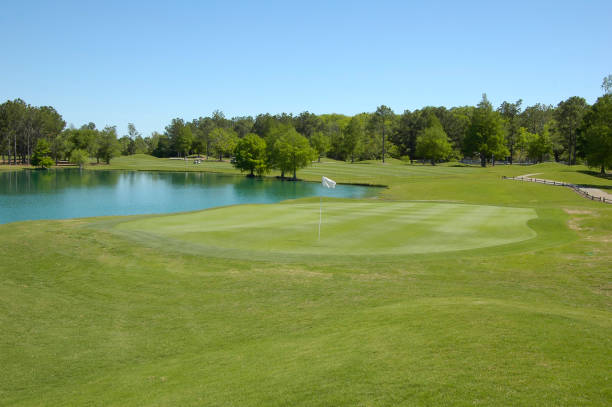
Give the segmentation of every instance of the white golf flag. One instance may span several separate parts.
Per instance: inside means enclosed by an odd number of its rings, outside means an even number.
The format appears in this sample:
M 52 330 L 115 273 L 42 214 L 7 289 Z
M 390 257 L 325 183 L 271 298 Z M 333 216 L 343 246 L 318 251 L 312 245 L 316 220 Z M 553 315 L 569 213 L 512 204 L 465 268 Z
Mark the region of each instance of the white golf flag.
M 336 184 L 336 182 L 324 176 L 322 178 L 322 185 L 327 188 L 335 188 Z

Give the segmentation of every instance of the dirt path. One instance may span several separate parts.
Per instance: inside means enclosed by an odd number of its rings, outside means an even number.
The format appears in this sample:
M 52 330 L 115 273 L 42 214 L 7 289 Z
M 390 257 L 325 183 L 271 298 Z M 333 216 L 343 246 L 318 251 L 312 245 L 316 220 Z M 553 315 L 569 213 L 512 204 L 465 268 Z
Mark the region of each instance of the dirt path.
M 531 174 L 527 174 L 516 177 L 517 178 L 529 178 L 534 176 L 537 175 L 542 174 L 540 173 L 533 173 Z
M 581 190 L 586 192 L 589 194 L 599 198 L 604 198 L 607 200 L 611 200 L 612 202 L 612 194 L 611 194 L 600 189 L 594 188 L 588 188 L 580 187 Z
M 612 194 L 597 188 L 593 188 L 583 187 L 579 185 L 574 185 L 565 183 L 564 182 L 565 186 L 572 187 L 575 189 L 577 189 L 588 197 L 589 195 L 598 199 L 602 199 L 608 202 L 608 203 L 612 203 Z M 546 183 L 550 183 L 554 185 L 555 182 L 559 183 L 559 181 L 547 180 L 548 179 L 533 178 L 533 176 L 541 174 L 542 173 L 533 173 L 531 174 L 527 174 L 515 177 L 512 179 L 527 181 Z

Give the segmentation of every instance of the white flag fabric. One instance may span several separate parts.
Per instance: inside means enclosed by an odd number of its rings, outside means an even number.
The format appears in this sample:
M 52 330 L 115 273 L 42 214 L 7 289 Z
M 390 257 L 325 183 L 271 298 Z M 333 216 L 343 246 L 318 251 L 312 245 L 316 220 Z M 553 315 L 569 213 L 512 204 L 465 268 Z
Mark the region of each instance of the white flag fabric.
M 335 188 L 336 184 L 336 182 L 324 176 L 322 178 L 322 185 L 327 188 Z

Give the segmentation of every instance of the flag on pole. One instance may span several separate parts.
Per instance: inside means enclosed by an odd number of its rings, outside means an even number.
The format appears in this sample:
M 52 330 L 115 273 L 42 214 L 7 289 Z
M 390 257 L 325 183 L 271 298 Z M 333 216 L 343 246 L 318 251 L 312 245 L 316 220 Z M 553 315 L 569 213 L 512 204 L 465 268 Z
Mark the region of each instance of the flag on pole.
M 322 178 L 322 185 L 327 188 L 335 188 L 336 184 L 336 182 L 324 176 Z
M 335 188 L 336 184 L 336 182 L 324 176 L 322 176 L 322 186 L 328 188 Z M 318 232 L 318 239 L 320 240 L 321 227 L 322 215 L 322 198 L 320 195 L 320 206 Z

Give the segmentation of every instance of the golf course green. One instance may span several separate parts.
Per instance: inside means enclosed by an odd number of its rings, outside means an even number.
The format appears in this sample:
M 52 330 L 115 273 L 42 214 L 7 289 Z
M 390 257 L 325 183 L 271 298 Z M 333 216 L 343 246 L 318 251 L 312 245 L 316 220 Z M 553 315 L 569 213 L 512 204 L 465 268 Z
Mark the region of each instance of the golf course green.
M 540 173 L 538 177 L 612 189 L 612 179 L 598 176 L 585 167 L 550 164 L 480 168 L 455 164 L 437 166 L 411 165 L 398 161 L 351 164 L 326 160 L 297 173 L 300 178 L 319 182 L 322 174 L 339 182 L 384 185 L 376 198 L 355 200 L 323 198 L 320 241 L 318 196 L 273 204 L 231 206 L 187 213 L 19 222 L 0 225 L 0 405 L 209 406 L 612 406 L 612 206 L 587 200 L 568 188 L 501 179 L 506 176 Z M 106 169 L 184 170 L 185 164 L 141 155 L 114 159 Z M 186 170 L 236 173 L 229 163 L 205 162 Z
M 534 209 L 424 202 L 397 202 L 327 201 L 323 203 L 289 203 L 281 205 L 242 205 L 194 213 L 152 217 L 119 223 L 115 228 L 136 236 L 143 243 L 149 236 L 151 241 L 172 242 L 184 248 L 187 243 L 193 250 L 205 251 L 209 254 L 221 253 L 229 257 L 280 254 L 300 254 L 318 259 L 322 256 L 353 256 L 402 255 L 463 250 L 507 244 L 532 238 L 537 235 L 526 223 L 537 216 Z M 321 208 L 321 236 L 317 233 Z

